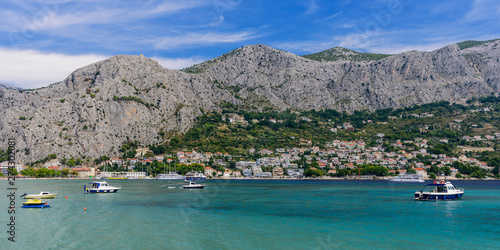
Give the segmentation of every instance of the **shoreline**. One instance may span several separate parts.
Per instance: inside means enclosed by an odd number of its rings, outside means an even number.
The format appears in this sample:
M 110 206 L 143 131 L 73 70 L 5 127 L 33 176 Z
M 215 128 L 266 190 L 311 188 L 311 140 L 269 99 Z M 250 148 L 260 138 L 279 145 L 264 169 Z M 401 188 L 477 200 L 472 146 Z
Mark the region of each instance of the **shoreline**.
M 364 178 L 347 178 L 335 177 L 313 178 L 309 178 L 304 178 L 208 178 L 205 180 L 287 180 L 291 181 L 304 180 L 346 180 L 367 181 L 371 181 L 375 180 L 380 181 L 390 181 L 390 178 L 386 177 L 381 177 L 368 179 Z M 16 178 L 16 181 L 21 180 L 103 180 L 105 181 L 109 179 L 84 178 L 68 178 L 64 177 L 58 178 L 49 178 L 43 177 L 45 178 Z M 491 181 L 500 180 L 495 178 L 482 179 L 472 178 L 460 178 L 452 177 L 450 178 L 436 179 L 424 178 L 424 181 L 435 181 L 433 180 L 439 181 L 443 180 L 448 181 L 464 180 L 475 181 Z M 112 181 L 119 180 L 158 180 L 155 178 L 138 178 L 134 179 L 115 179 Z M 0 180 L 7 180 L 7 177 L 0 177 Z M 394 182 L 397 183 L 414 183 L 412 182 Z M 172 180 L 175 181 L 182 181 L 180 180 Z

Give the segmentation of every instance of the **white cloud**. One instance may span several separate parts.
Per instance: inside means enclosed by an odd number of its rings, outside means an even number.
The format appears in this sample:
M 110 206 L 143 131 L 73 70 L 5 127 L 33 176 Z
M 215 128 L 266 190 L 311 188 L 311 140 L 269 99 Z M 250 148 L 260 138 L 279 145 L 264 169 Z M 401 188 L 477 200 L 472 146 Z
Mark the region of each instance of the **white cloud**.
M 159 64 L 164 67 L 170 69 L 182 69 L 204 61 L 206 61 L 206 59 L 199 57 L 179 58 L 170 58 L 154 57 L 150 59 L 157 60 Z
M 51 53 L 47 53 L 31 50 L 15 50 L 0 48 L 0 82 L 9 84 L 24 88 L 39 88 L 65 79 L 70 73 L 79 68 L 87 65 L 107 58 L 106 56 L 90 54 L 84 55 L 68 55 Z
M 185 35 L 181 36 L 176 36 L 164 37 L 154 41 L 156 49 L 171 49 L 180 47 L 186 45 L 192 45 L 201 44 L 206 45 L 210 44 L 227 43 L 231 43 L 240 42 L 252 39 L 259 37 L 259 35 L 256 35 L 252 32 L 226 33 L 216 33 L 211 32 L 207 33 L 189 33 Z
M 282 43 L 274 45 L 275 47 L 296 53 L 314 53 L 335 47 L 342 47 L 354 50 L 360 52 L 391 54 L 395 54 L 412 50 L 425 51 L 432 51 L 454 43 L 452 40 L 441 37 L 441 38 L 434 41 L 425 41 L 421 40 L 421 43 L 406 43 L 398 42 L 398 39 L 393 39 L 400 34 L 396 32 L 392 32 L 372 31 L 374 32 L 355 33 L 351 33 L 344 35 L 332 36 L 328 39 L 303 41 L 286 43 Z
M 130 4 L 116 4 L 110 6 L 100 1 L 89 3 L 80 2 L 80 5 L 76 4 L 69 8 L 56 1 L 50 2 L 43 4 L 39 4 L 40 8 L 36 10 L 32 10 L 28 12 L 16 10 L 8 10 L 0 11 L 1 16 L 5 16 L 3 24 L 0 24 L 0 30 L 10 32 L 24 32 L 25 29 L 33 32 L 45 30 L 55 30 L 76 25 L 108 24 L 125 23 L 129 23 L 135 20 L 142 20 L 168 14 L 190 9 L 203 7 L 209 4 L 207 1 L 166 1 L 160 4 L 150 4 L 147 2 L 142 2 Z
M 188 1 L 182 1 L 180 2 L 168 1 L 157 6 L 157 7 L 154 12 L 166 13 L 170 13 L 183 10 L 202 7 L 203 7 L 211 2 L 207 1 L 195 1 L 192 0 Z
M 77 69 L 108 58 L 110 56 L 90 54 L 80 55 L 68 55 L 52 53 L 47 53 L 31 50 L 13 50 L 0 47 L 0 83 L 6 83 L 18 87 L 29 89 L 44 87 L 50 84 L 64 80 L 69 75 Z M 175 58 L 154 57 L 150 59 L 157 60 L 159 64 L 168 69 L 180 69 L 188 67 L 207 60 L 201 57 Z

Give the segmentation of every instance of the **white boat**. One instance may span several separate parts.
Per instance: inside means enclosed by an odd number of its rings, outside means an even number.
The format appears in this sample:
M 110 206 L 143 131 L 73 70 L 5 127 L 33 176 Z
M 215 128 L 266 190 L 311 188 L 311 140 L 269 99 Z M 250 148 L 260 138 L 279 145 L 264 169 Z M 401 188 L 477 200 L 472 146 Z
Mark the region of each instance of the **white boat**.
M 434 181 L 433 183 L 425 185 L 422 190 L 414 192 L 414 199 L 419 201 L 426 200 L 431 200 L 429 201 L 438 200 L 450 200 L 459 199 L 464 195 L 464 190 L 456 187 L 448 181 L 440 180 L 442 181 Z
M 160 180 L 183 180 L 185 177 L 174 172 L 175 173 L 170 172 L 172 173 L 164 174 L 158 174 L 157 179 Z
M 390 181 L 395 182 L 424 182 L 424 180 L 420 175 L 414 174 L 402 174 L 404 175 L 399 175 L 395 177 L 390 179 Z
M 188 185 L 183 185 L 183 188 L 186 189 L 203 189 L 204 187 L 205 186 L 201 184 L 197 184 L 194 182 L 190 181 Z
M 103 181 L 96 181 L 88 183 L 88 186 L 84 185 L 84 191 L 87 193 L 114 193 L 118 191 L 118 190 L 122 188 L 119 186 L 110 186 L 107 182 Z
M 38 194 L 26 194 L 26 193 L 21 196 L 27 199 L 48 199 L 55 198 L 58 194 L 59 193 L 53 194 L 49 193 L 51 192 L 46 191 L 42 191 Z

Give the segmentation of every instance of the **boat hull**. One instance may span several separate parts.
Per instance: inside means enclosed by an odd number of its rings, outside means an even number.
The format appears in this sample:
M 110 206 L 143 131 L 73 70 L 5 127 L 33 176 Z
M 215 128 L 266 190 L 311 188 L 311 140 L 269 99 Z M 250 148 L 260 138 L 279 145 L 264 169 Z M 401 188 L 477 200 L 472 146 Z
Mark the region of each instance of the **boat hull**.
M 51 206 L 47 204 L 38 204 L 36 205 L 22 205 L 22 208 L 47 208 Z
M 88 190 L 88 193 L 115 193 L 119 190 L 117 189 L 112 189 L 108 190 Z
M 32 199 L 36 198 L 41 199 L 52 199 L 56 197 L 58 195 L 56 194 L 52 195 L 27 195 L 23 197 L 27 199 Z
M 206 180 L 206 177 L 187 177 L 184 179 L 190 181 L 195 180 Z
M 183 186 L 184 189 L 202 189 L 205 187 L 203 186 Z

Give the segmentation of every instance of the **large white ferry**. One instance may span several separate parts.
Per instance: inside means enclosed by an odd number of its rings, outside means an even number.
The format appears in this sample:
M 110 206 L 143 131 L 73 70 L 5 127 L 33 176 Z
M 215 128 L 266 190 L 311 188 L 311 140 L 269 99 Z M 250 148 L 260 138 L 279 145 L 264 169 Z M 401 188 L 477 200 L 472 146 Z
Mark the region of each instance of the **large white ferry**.
M 400 175 L 390 179 L 390 181 L 395 182 L 424 182 L 424 180 L 420 175 L 414 174 L 403 174 L 405 175 Z
M 157 177 L 158 180 L 181 180 L 185 179 L 185 176 L 181 175 L 178 174 L 174 172 L 175 173 L 158 174 Z

